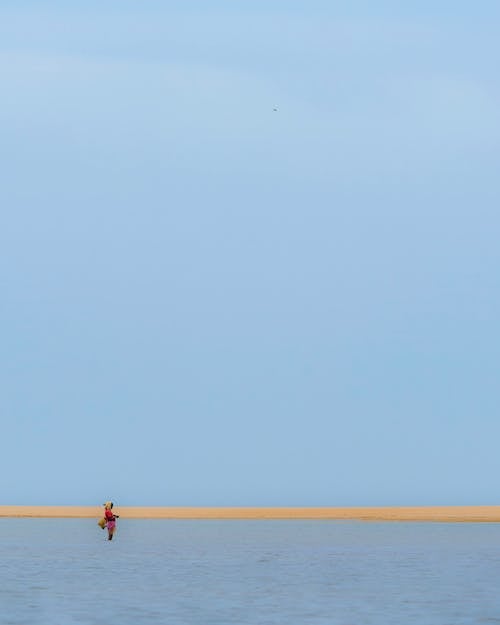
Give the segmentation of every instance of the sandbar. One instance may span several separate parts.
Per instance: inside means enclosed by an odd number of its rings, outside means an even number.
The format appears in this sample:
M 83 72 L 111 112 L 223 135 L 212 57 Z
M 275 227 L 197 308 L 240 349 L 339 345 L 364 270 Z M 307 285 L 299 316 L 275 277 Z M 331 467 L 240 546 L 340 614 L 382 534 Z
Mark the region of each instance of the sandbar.
M 123 519 L 192 519 L 291 520 L 338 520 L 448 522 L 500 522 L 500 506 L 435 506 L 413 507 L 144 507 L 120 506 L 116 504 L 114 510 Z M 4 505 L 0 507 L 0 518 L 100 518 L 102 514 L 102 506 L 38 506 Z

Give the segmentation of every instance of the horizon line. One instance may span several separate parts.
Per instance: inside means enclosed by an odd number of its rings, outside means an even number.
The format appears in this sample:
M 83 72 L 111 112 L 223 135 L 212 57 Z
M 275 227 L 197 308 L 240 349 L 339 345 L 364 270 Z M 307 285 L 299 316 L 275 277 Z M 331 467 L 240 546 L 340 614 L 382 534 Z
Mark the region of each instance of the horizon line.
M 500 522 L 500 506 L 489 505 L 453 506 L 353 506 L 347 507 L 303 506 L 123 506 L 116 505 L 115 509 L 123 519 L 193 519 L 208 520 L 212 519 L 257 520 L 348 520 L 371 521 L 424 521 L 447 522 Z M 88 506 L 62 505 L 0 505 L 0 518 L 100 518 L 102 505 Z

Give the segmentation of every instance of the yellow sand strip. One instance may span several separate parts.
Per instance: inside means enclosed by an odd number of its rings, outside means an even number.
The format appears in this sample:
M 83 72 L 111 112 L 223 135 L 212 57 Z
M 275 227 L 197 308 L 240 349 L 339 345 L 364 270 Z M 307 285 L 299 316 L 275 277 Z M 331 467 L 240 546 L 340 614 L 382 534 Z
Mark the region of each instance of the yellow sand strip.
M 114 510 L 122 518 L 147 519 L 301 519 L 334 520 L 393 521 L 475 522 L 500 522 L 500 506 L 454 506 L 432 507 L 352 507 L 348 508 L 332 507 L 172 507 L 121 507 L 116 505 Z M 0 506 L 0 517 L 67 518 L 98 518 L 102 516 L 102 507 L 84 506 Z

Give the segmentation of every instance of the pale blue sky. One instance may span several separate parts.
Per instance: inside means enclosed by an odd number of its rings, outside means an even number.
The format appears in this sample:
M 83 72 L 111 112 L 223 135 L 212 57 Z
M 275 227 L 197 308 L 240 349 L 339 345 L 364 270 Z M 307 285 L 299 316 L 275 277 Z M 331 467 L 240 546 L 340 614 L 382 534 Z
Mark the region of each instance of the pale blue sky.
M 494 504 L 499 502 L 500 204 L 500 56 L 499 3 L 282 1 L 224 2 L 41 2 L 0 2 L 0 192 L 1 380 L 0 504 L 98 504 L 110 498 L 123 505 L 349 505 Z

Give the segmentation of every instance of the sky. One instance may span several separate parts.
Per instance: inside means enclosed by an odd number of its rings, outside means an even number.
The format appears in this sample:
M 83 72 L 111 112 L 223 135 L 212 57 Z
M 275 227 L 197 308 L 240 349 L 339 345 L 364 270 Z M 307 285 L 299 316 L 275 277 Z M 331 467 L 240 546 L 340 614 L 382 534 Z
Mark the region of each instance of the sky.
M 499 3 L 493 2 L 298 1 L 131 1 L 16 2 L 0 1 L 0 423 L 0 504 L 99 505 L 108 498 L 120 505 L 225 506 L 492 505 L 500 502 L 500 399 L 498 390 L 500 341 L 500 78 Z

